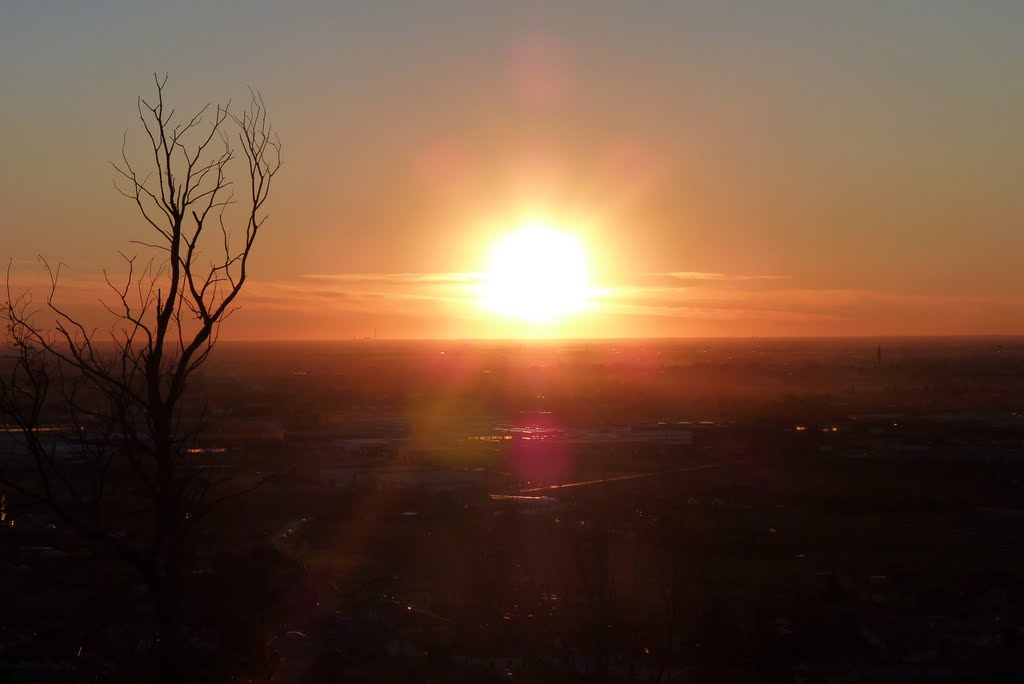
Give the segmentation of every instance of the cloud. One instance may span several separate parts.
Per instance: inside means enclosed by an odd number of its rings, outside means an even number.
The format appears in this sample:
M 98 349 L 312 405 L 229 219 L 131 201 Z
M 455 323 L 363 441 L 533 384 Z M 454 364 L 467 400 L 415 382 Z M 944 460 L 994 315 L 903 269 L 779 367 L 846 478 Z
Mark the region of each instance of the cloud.
M 397 315 L 466 315 L 458 309 L 475 301 L 475 290 L 482 281 L 482 275 L 473 273 L 343 273 L 339 274 L 305 274 L 294 280 L 286 280 L 255 282 L 245 291 L 245 306 L 257 308 L 289 309 L 310 311 L 333 308 L 338 315 L 346 311 L 387 313 Z
M 785 279 L 787 276 L 775 275 L 756 275 L 734 274 L 727 274 L 716 272 L 678 271 L 669 271 L 671 272 L 653 273 L 648 275 L 679 280 L 712 281 L 753 281 L 776 280 Z
M 826 288 L 800 285 L 785 277 L 742 277 L 713 275 L 713 277 L 683 278 L 667 285 L 623 285 L 603 290 L 601 308 L 610 314 L 633 318 L 660 319 L 677 323 L 679 329 L 684 329 L 688 321 L 748 321 L 749 334 L 792 334 L 809 335 L 1015 333 L 1021 330 L 1006 323 L 1024 314 L 1024 296 L 985 297 L 875 290 L 860 288 Z
M 729 274 L 717 272 L 680 271 L 654 272 L 638 274 L 630 278 L 629 282 L 621 285 L 626 287 L 643 288 L 679 289 L 684 288 L 715 288 L 742 289 L 776 287 L 785 283 L 789 278 L 779 275 Z
M 326 280 L 338 282 L 359 283 L 421 284 L 452 284 L 480 282 L 483 278 L 483 274 L 477 273 L 467 273 L 452 272 L 448 273 L 354 273 L 328 274 L 303 274 L 299 278 L 315 280 Z
M 1024 321 L 1024 296 L 1009 294 L 988 297 L 813 286 L 785 276 L 674 271 L 639 274 L 597 290 L 591 310 L 566 323 L 558 334 L 615 336 L 756 335 L 865 335 L 1015 334 L 1023 331 L 1015 322 Z M 434 272 L 428 273 L 370 273 L 306 274 L 287 279 L 249 281 L 241 297 L 243 316 L 224 329 L 231 337 L 341 338 L 379 327 L 383 336 L 479 337 L 517 335 L 517 326 L 486 313 L 479 304 L 478 290 L 484 279 L 481 273 Z M 102 327 L 109 318 L 98 300 L 117 301 L 101 277 L 81 277 L 66 271 L 58 291 L 58 302 Z M 14 279 L 15 290 L 30 288 L 36 305 L 44 305 L 49 283 L 39 269 L 18 267 Z

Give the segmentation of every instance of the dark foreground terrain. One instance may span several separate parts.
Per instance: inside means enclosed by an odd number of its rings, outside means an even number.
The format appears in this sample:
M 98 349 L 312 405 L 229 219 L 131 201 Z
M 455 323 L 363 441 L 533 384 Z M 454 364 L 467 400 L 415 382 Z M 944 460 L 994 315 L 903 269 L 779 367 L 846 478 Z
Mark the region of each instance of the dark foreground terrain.
M 1024 339 L 706 340 L 683 342 L 222 344 L 191 391 L 208 424 L 189 456 L 197 470 L 266 483 L 225 506 L 203 527 L 181 604 L 187 623 L 191 682 L 487 682 L 1017 682 L 1024 674 L 1024 351 Z M 152 648 L 152 624 L 137 579 L 50 514 L 8 491 L 0 527 L 0 682 L 139 681 Z M 0 456 L 9 470 L 28 469 L 14 433 L 0 433 Z

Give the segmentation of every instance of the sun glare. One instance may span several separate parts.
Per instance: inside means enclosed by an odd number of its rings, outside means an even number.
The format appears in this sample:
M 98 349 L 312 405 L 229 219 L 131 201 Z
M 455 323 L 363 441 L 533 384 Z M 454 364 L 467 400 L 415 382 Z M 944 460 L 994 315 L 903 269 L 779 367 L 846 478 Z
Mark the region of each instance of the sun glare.
M 553 229 L 542 223 L 530 223 L 499 241 L 492 250 L 481 293 L 484 306 L 495 313 L 529 323 L 553 323 L 567 315 L 586 309 L 591 292 L 586 255 L 580 241 L 570 234 Z

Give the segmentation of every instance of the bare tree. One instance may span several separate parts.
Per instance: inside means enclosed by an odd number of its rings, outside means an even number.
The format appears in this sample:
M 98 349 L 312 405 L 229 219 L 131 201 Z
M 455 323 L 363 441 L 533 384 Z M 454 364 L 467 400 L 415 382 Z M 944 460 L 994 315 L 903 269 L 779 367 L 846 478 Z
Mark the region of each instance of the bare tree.
M 131 159 L 126 134 L 120 160 L 113 163 L 116 188 L 136 205 L 146 234 L 133 242 L 139 254 L 122 256 L 127 274 L 122 278 L 103 272 L 111 294 L 103 301 L 113 323 L 98 329 L 57 302 L 61 267 L 42 262 L 51 282 L 44 305 L 33 305 L 30 295 L 13 291 L 9 266 L 5 301 L 1 302 L 9 353 L 0 384 L 0 414 L 23 438 L 21 467 L 0 470 L 0 480 L 9 490 L 52 509 L 62 522 L 92 542 L 96 548 L 138 570 L 154 604 L 158 633 L 157 652 L 161 682 L 182 682 L 183 628 L 181 612 L 181 584 L 195 530 L 215 506 L 255 485 L 253 480 L 217 479 L 192 465 L 188 452 L 203 421 L 185 409 L 183 399 L 198 368 L 206 361 L 246 282 L 250 256 L 266 219 L 265 204 L 280 163 L 280 143 L 270 124 L 262 97 L 254 90 L 245 109 L 208 105 L 189 118 L 179 118 L 165 102 L 166 77 L 155 76 L 155 98 L 137 100 L 145 151 L 141 161 Z

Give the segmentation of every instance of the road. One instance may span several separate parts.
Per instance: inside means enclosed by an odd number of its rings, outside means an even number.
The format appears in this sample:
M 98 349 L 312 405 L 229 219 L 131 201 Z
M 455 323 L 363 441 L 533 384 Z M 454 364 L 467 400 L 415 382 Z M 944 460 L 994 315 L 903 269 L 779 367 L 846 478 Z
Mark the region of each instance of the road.
M 519 494 L 528 494 L 565 489 L 575 487 L 588 486 L 620 481 L 660 476 L 670 473 L 691 472 L 719 468 L 720 464 L 704 464 L 700 465 L 678 468 L 666 471 L 658 471 L 646 473 L 634 474 L 567 483 L 548 485 L 520 490 Z

